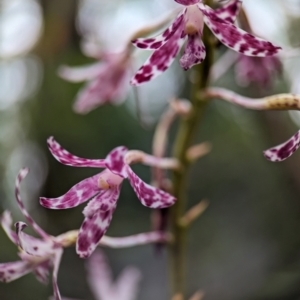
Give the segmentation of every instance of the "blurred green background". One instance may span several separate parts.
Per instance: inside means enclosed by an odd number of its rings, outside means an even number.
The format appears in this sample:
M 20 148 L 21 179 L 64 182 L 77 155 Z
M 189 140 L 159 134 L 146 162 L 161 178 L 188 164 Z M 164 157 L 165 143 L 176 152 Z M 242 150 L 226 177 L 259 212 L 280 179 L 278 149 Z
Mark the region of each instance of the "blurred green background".
M 152 84 L 151 93 L 142 105 L 153 121 L 145 130 L 136 117 L 132 96 L 121 106 L 103 106 L 86 115 L 76 115 L 71 108 L 75 96 L 82 84 L 67 83 L 56 75 L 60 64 L 81 65 L 94 61 L 82 55 L 80 48 L 81 36 L 92 37 L 98 25 L 111 36 L 114 43 L 125 34 L 125 28 L 118 26 L 123 23 L 143 24 L 172 7 L 167 1 L 111 1 L 109 6 L 105 1 L 41 0 L 7 0 L 3 1 L 2 24 L 8 34 L 3 36 L 0 70 L 2 91 L 0 95 L 0 157 L 1 195 L 0 210 L 12 210 L 15 222 L 22 218 L 16 206 L 13 194 L 14 180 L 19 169 L 27 165 L 32 171 L 22 185 L 22 192 L 26 205 L 37 222 L 51 234 L 55 235 L 79 227 L 83 219 L 82 210 L 85 204 L 79 207 L 63 211 L 51 211 L 38 206 L 38 196 L 56 197 L 62 195 L 73 185 L 84 178 L 95 174 L 95 169 L 73 168 L 59 164 L 48 152 L 45 140 L 52 135 L 67 149 L 79 156 L 93 158 L 103 158 L 113 147 L 124 145 L 131 149 L 139 149 L 150 153 L 155 123 L 169 99 L 160 93 L 166 84 L 171 85 L 170 98 L 180 79 L 179 97 L 188 97 L 188 89 L 184 84 L 184 73 L 175 62 L 174 68 L 166 75 Z M 262 155 L 263 150 L 283 141 L 296 131 L 297 127 L 286 112 L 251 112 L 217 100 L 211 102 L 199 127 L 197 142 L 208 141 L 213 145 L 211 153 L 198 161 L 191 169 L 188 183 L 189 207 L 206 197 L 210 203 L 208 210 L 192 225 L 188 238 L 188 293 L 192 294 L 199 289 L 204 291 L 206 300 L 250 300 L 300 299 L 300 153 L 296 154 L 285 162 L 278 164 L 267 162 Z M 139 300 L 161 300 L 168 299 L 167 257 L 165 248 L 159 255 L 152 245 L 118 250 L 105 249 L 115 275 L 128 265 L 139 267 L 143 275 Z M 140 204 L 128 182 L 124 182 L 118 206 L 107 234 L 111 236 L 123 236 L 151 230 L 150 215 L 151 211 Z M 58 278 L 62 296 L 94 300 L 87 283 L 83 260 L 79 259 L 73 249 L 67 249 L 64 254 Z M 31 274 L 9 284 L 0 284 L 0 300 L 46 300 L 52 293 L 51 285 L 43 286 Z M 286 74 L 287 70 L 274 84 L 274 90 L 259 90 L 254 85 L 242 89 L 235 84 L 232 68 L 217 84 L 253 97 L 291 90 L 289 79 L 295 75 Z M 272 27 L 270 40 L 279 37 L 279 44 L 297 45 L 300 18 L 296 13 L 278 21 L 278 31 Z M 18 260 L 16 248 L 0 229 L 0 262 Z M 266 1 L 263 6 L 260 1 L 244 0 L 245 6 L 252 2 L 248 10 L 265 11 L 266 4 L 271 9 L 265 13 L 276 19 L 280 1 Z M 150 181 L 150 171 L 148 167 L 136 166 L 135 170 L 145 180 Z M 169 154 L 176 132 L 177 122 L 170 132 Z M 142 16 L 137 13 L 143 9 L 148 13 Z M 105 26 L 97 22 L 110 20 Z M 225 50 L 220 46 L 217 56 Z M 292 59 L 292 64 L 298 64 L 298 59 Z

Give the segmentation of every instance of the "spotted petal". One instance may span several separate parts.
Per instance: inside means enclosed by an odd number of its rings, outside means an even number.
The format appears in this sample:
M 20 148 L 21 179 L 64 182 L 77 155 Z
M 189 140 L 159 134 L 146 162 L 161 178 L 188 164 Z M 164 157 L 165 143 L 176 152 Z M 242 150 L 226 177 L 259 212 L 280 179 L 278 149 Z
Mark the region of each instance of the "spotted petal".
M 14 262 L 6 263 L 1 263 L 0 266 L 0 282 L 10 282 L 19 278 L 27 274 L 32 271 L 32 267 L 29 262 L 23 261 L 18 261 Z
M 215 15 L 219 18 L 230 23 L 234 23 L 242 5 L 242 1 L 238 0 L 232 0 L 234 1 L 230 1 L 226 4 L 220 8 L 214 10 Z
M 105 164 L 108 169 L 112 172 L 122 177 L 126 178 L 127 176 L 126 168 L 125 167 L 124 158 L 128 150 L 127 148 L 123 146 L 120 146 L 115 148 L 106 156 L 105 160 Z
M 120 187 L 122 186 L 118 186 L 102 191 L 98 194 L 98 195 L 91 200 L 85 208 L 84 207 L 83 214 L 87 217 L 92 217 L 97 211 L 101 211 L 103 212 L 114 209 L 114 208 L 119 197 L 120 191 Z
M 138 71 L 131 81 L 131 85 L 137 86 L 149 81 L 153 79 L 168 69 L 168 68 L 173 62 L 176 56 L 179 52 L 182 44 L 184 40 L 185 36 L 183 29 L 184 24 L 183 18 L 176 32 L 172 36 L 166 43 L 156 50 L 154 52 L 148 59 L 145 63 Z
M 184 53 L 180 60 L 180 64 L 183 69 L 186 70 L 190 69 L 193 66 L 202 62 L 204 59 L 206 55 L 205 47 L 199 34 L 194 34 L 196 35 L 189 35 L 187 44 L 185 48 Z
M 204 21 L 214 34 L 223 44 L 232 49 L 245 55 L 250 56 L 257 56 L 261 57 L 270 56 L 277 54 L 281 47 L 274 46 L 273 44 L 260 38 L 258 38 L 238 28 L 234 25 L 226 21 L 219 18 L 211 8 L 199 2 L 198 7 L 202 12 L 204 16 Z
M 175 0 L 175 2 L 176 2 L 183 5 L 187 6 L 195 4 L 199 2 L 199 0 Z
M 97 211 L 93 216 L 89 216 L 85 218 L 83 223 L 79 231 L 76 247 L 76 251 L 81 258 L 86 258 L 90 256 L 97 246 L 100 240 L 107 230 L 109 226 L 112 219 L 113 211 L 114 213 L 115 208 L 104 212 L 102 211 Z
M 39 239 L 36 238 L 26 234 L 22 231 L 28 226 L 23 222 L 17 222 L 15 225 L 18 238 L 18 244 L 27 254 L 35 256 L 44 257 L 50 256 L 53 252 L 53 243 L 50 239 L 47 241 Z
M 264 156 L 269 160 L 275 162 L 283 161 L 284 160 L 291 156 L 300 146 L 300 131 L 298 131 L 298 132 L 285 142 L 277 146 L 264 151 Z
M 168 207 L 174 204 L 176 200 L 176 198 L 169 194 L 161 190 L 147 184 L 143 181 L 134 173 L 130 167 L 128 167 L 128 178 L 138 198 L 144 206 L 146 206 L 152 208 L 163 208 Z
M 104 160 L 102 159 L 91 159 L 81 158 L 74 155 L 73 155 L 63 148 L 62 148 L 60 144 L 55 141 L 54 137 L 49 137 L 47 141 L 49 149 L 52 154 L 60 163 L 71 166 L 80 167 L 88 167 L 103 168 L 105 167 Z
M 50 198 L 40 197 L 40 204 L 45 207 L 51 209 L 66 209 L 70 208 L 75 207 L 87 201 L 99 193 L 100 189 L 98 187 L 98 179 L 101 173 L 85 179 L 75 185 L 64 195 L 57 198 Z
M 18 238 L 16 232 L 11 228 L 12 226 L 12 220 L 11 213 L 8 211 L 4 211 L 1 217 L 0 222 L 1 220 L 1 225 L 7 235 L 12 242 L 17 245 L 18 243 Z
M 29 171 L 27 168 L 22 168 L 24 169 L 21 169 L 16 179 L 15 186 L 15 196 L 19 207 L 22 213 L 28 222 L 35 231 L 43 238 L 47 239 L 49 236 L 32 218 L 27 211 L 23 203 L 22 199 L 20 195 L 20 185 L 22 181 L 27 175 Z
M 137 47 L 146 50 L 152 50 L 157 49 L 159 48 L 169 40 L 177 30 L 181 24 L 183 20 L 184 16 L 182 12 L 175 20 L 167 29 L 157 36 L 152 38 L 139 38 L 131 42 Z
M 39 281 L 44 284 L 46 284 L 48 281 L 49 272 L 50 268 L 50 261 L 48 260 L 44 262 L 39 264 L 39 265 L 34 268 L 33 272 L 38 281 Z

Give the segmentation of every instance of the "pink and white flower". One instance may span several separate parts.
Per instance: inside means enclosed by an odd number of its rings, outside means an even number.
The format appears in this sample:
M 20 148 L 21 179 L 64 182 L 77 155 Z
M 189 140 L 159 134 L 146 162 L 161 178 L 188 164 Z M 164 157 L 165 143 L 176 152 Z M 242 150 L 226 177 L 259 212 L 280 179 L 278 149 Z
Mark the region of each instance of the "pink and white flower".
M 116 105 L 120 104 L 125 100 L 129 86 L 128 82 L 131 75 L 131 55 L 126 51 L 116 53 L 103 53 L 100 55 L 101 61 L 90 65 L 81 67 L 77 67 L 61 66 L 59 70 L 59 74 L 62 78 L 72 82 L 76 82 L 87 81 L 87 83 L 79 92 L 77 96 L 73 107 L 75 112 L 82 114 L 85 114 L 101 105 L 110 103 Z
M 140 272 L 137 268 L 128 266 L 124 269 L 115 282 L 113 282 L 112 273 L 104 253 L 99 250 L 96 250 L 87 262 L 87 279 L 91 289 L 94 295 L 96 300 L 132 300 L 136 299 L 138 291 L 138 285 L 141 278 Z
M 205 47 L 202 38 L 204 23 L 208 26 L 215 36 L 226 46 L 244 55 L 262 57 L 271 56 L 277 53 L 281 48 L 275 46 L 271 43 L 244 31 L 238 28 L 233 24 L 239 11 L 242 2 L 238 0 L 233 0 L 218 9 L 214 10 L 205 4 L 200 0 L 174 0 L 179 3 L 186 6 L 171 25 L 161 34 L 153 38 L 142 38 L 134 40 L 133 44 L 141 49 L 154 50 L 154 52 L 142 67 L 138 71 L 131 81 L 131 85 L 139 85 L 152 79 L 164 72 L 172 63 L 179 52 L 182 45 L 186 37 L 188 38 L 183 55 L 180 60 L 180 64 L 186 71 L 193 66 L 202 62 L 206 56 Z
M 52 209 L 65 209 L 75 207 L 89 200 L 90 201 L 83 211 L 85 218 L 78 235 L 76 250 L 80 257 L 85 258 L 91 255 L 109 226 L 119 197 L 121 185 L 124 179 L 128 179 L 136 194 L 141 203 L 146 206 L 152 208 L 162 208 L 170 206 L 174 204 L 176 200 L 173 196 L 142 181 L 133 171 L 130 167 L 130 163 L 139 162 L 152 166 L 158 166 L 164 168 L 178 168 L 177 160 L 164 158 L 162 159 L 151 156 L 139 151 L 130 151 L 125 147 L 121 146 L 114 149 L 109 153 L 105 159 L 87 159 L 78 157 L 73 155 L 64 149 L 55 141 L 53 137 L 48 138 L 48 146 L 52 154 L 57 160 L 63 164 L 76 167 L 82 167 L 105 168 L 102 172 L 97 174 L 78 183 L 74 186 L 63 196 L 56 198 L 40 198 L 40 202 L 44 207 Z
M 19 278 L 31 272 L 33 272 L 38 280 L 44 283 L 47 282 L 49 271 L 52 267 L 52 282 L 55 300 L 60 300 L 61 298 L 57 283 L 57 276 L 60 262 L 63 251 L 62 243 L 58 242 L 55 237 L 49 235 L 35 223 L 25 208 L 20 195 L 20 184 L 22 180 L 28 173 L 28 169 L 22 169 L 19 173 L 16 182 L 15 192 L 18 205 L 28 222 L 40 237 L 40 239 L 29 235 L 23 232 L 23 231 L 27 225 L 22 222 L 18 222 L 15 224 L 16 232 L 11 229 L 12 221 L 11 214 L 7 211 L 4 212 L 1 218 L 1 225 L 12 242 L 18 246 L 20 250 L 19 255 L 21 259 L 20 261 L 5 263 L 0 263 L 0 281 L 5 282 L 10 282 Z

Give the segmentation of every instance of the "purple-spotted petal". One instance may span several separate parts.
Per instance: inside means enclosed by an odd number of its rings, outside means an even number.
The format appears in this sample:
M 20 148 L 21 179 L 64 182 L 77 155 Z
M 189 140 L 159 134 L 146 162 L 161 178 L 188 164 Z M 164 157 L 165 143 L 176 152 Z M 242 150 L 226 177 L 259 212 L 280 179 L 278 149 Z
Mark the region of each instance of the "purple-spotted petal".
M 1 263 L 0 266 L 0 282 L 10 282 L 19 278 L 27 274 L 32 271 L 32 267 L 29 262 L 23 261 L 15 261 L 17 262 Z
M 107 230 L 109 226 L 112 219 L 113 211 L 114 213 L 115 208 L 104 212 L 102 211 L 97 211 L 93 216 L 85 218 L 83 223 L 79 231 L 76 247 L 76 251 L 81 258 L 86 258 L 90 256 L 97 246 L 100 240 Z
M 161 190 L 147 184 L 143 181 L 134 173 L 130 167 L 127 168 L 127 169 L 129 181 L 135 192 L 138 198 L 144 206 L 146 206 L 152 208 L 163 208 L 168 207 L 174 204 L 176 200 L 176 198 L 169 194 Z
M 39 265 L 34 268 L 33 272 L 38 281 L 39 281 L 44 284 L 47 284 L 48 282 L 49 273 L 50 265 L 50 261 L 48 260 L 44 262 L 39 264 Z
M 53 243 L 50 239 L 47 241 L 39 239 L 36 238 L 26 234 L 22 231 L 28 226 L 24 223 L 22 222 L 17 222 L 15 225 L 18 238 L 18 244 L 27 254 L 35 256 L 44 257 L 51 255 L 53 252 Z
M 125 168 L 124 158 L 128 150 L 125 146 L 120 146 L 115 148 L 106 156 L 105 160 L 105 164 L 108 169 L 115 174 L 116 174 L 124 178 L 128 177 L 127 176 L 126 167 Z
M 22 199 L 20 195 L 20 185 L 22 181 L 27 175 L 29 171 L 27 168 L 22 168 L 24 169 L 21 169 L 16 179 L 15 186 L 15 194 L 18 205 L 22 213 L 28 222 L 31 226 L 42 238 L 46 239 L 50 236 L 32 219 L 32 218 L 27 211 L 23 203 Z
M 81 158 L 74 155 L 73 155 L 63 148 L 60 144 L 55 141 L 54 137 L 49 137 L 47 141 L 49 149 L 51 153 L 60 163 L 71 166 L 80 167 L 88 167 L 103 168 L 105 167 L 104 160 L 102 159 L 91 159 Z
M 144 50 L 154 50 L 159 48 L 169 40 L 176 31 L 182 22 L 184 17 L 183 13 L 181 13 L 175 20 L 164 32 L 157 36 L 152 38 L 139 38 L 135 40 L 131 41 L 135 46 Z
M 211 8 L 199 2 L 198 7 L 202 12 L 204 16 L 204 21 L 214 34 L 223 44 L 232 49 L 245 55 L 250 56 L 257 56 L 262 57 L 269 56 L 277 54 L 281 47 L 274 46 L 272 43 L 256 37 L 238 28 L 234 25 L 226 21 L 219 18 Z
M 185 6 L 187 6 L 195 4 L 199 2 L 199 0 L 176 0 L 174 1 Z
M 101 211 L 103 212 L 114 209 L 114 208 L 119 197 L 120 191 L 120 187 L 122 186 L 118 186 L 105 190 L 102 191 L 90 201 L 86 207 L 84 208 L 83 213 L 86 217 L 92 217 L 97 211 Z
M 176 32 L 172 36 L 166 43 L 156 50 L 154 52 L 137 72 L 131 81 L 131 85 L 137 86 L 153 79 L 168 69 L 168 68 L 173 62 L 176 56 L 180 50 L 182 44 L 185 37 L 184 30 L 183 31 L 184 24 L 183 18 Z
M 53 265 L 52 282 L 53 287 L 53 291 L 54 299 L 57 300 L 61 300 L 61 297 L 57 282 L 57 277 L 60 263 L 61 259 L 61 258 L 63 251 L 62 249 L 57 249 L 54 256 Z
M 64 195 L 57 198 L 50 198 L 40 197 L 40 204 L 46 208 L 55 209 L 66 209 L 70 208 L 75 207 L 87 201 L 96 195 L 100 192 L 100 188 L 98 186 L 98 180 L 101 173 L 85 179 L 75 185 Z
M 185 48 L 184 53 L 180 60 L 180 64 L 183 69 L 186 70 L 190 69 L 193 66 L 202 62 L 204 59 L 206 55 L 205 47 L 203 43 L 199 34 L 195 34 L 193 35 L 189 35 L 187 44 Z
M 298 131 L 298 132 L 285 142 L 277 146 L 264 151 L 264 156 L 269 160 L 275 162 L 279 162 L 284 160 L 291 156 L 299 147 L 300 145 L 300 131 Z
M 214 10 L 215 15 L 219 18 L 230 23 L 234 23 L 242 5 L 242 1 L 238 0 L 232 0 L 234 1 L 230 1 L 226 4 L 220 8 Z
M 1 225 L 7 235 L 12 242 L 17 245 L 18 243 L 18 238 L 16 232 L 11 228 L 12 226 L 13 221 L 12 220 L 11 213 L 8 211 L 4 211 L 1 217 L 0 222 L 1 220 Z

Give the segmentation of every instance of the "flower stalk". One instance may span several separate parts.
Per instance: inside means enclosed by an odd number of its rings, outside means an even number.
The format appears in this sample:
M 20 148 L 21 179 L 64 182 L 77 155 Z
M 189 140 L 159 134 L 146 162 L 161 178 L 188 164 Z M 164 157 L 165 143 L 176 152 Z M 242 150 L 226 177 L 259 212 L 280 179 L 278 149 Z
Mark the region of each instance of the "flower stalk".
M 190 147 L 207 104 L 206 98 L 202 97 L 200 92 L 207 87 L 209 80 L 209 75 L 213 60 L 213 42 L 211 33 L 205 27 L 203 34 L 203 39 L 207 52 L 206 58 L 201 65 L 194 66 L 193 80 L 191 84 L 191 110 L 188 116 L 183 117 L 180 122 L 178 134 L 173 149 L 173 156 L 179 161 L 181 168 L 173 171 L 173 194 L 178 200 L 171 209 L 171 231 L 175 240 L 169 247 L 171 261 L 172 291 L 172 295 L 180 294 L 184 295 L 185 291 L 185 271 L 186 260 L 185 256 L 186 248 L 186 232 L 187 228 L 182 223 L 182 218 L 185 214 L 186 204 L 186 183 L 189 169 L 191 162 L 187 157 L 187 151 Z

